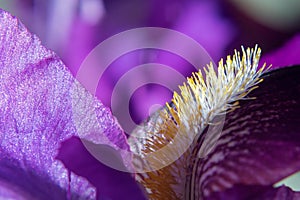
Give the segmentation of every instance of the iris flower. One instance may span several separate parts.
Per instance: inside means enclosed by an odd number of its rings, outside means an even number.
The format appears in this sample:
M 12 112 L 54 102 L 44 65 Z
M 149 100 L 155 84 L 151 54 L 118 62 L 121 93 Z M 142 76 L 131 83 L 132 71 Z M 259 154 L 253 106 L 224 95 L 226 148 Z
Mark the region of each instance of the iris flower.
M 143 138 L 132 137 L 127 139 L 117 121 L 106 107 L 76 81 L 56 54 L 42 46 L 38 38 L 30 33 L 16 18 L 1 9 L 0 16 L 0 62 L 1 127 L 0 182 L 0 198 L 23 199 L 210 199 L 300 199 L 300 194 L 285 186 L 275 188 L 274 184 L 286 177 L 300 170 L 300 119 L 298 115 L 300 110 L 299 101 L 300 88 L 299 81 L 300 68 L 296 66 L 267 71 L 258 67 L 260 52 L 259 48 L 245 50 L 228 58 L 225 64 L 220 61 L 217 76 L 212 67 L 208 67 L 204 75 L 197 71 L 181 88 L 181 94 L 175 93 L 172 102 L 149 118 L 147 123 L 134 131 L 138 134 L 143 134 Z M 137 173 L 133 175 L 115 170 L 98 161 L 83 147 L 82 140 L 99 149 L 108 148 L 117 153 L 110 156 L 125 169 L 135 168 Z M 166 154 L 159 154 L 148 159 L 147 155 L 169 144 L 174 144 Z M 153 165 L 165 162 L 174 154 L 179 158 L 162 168 L 150 169 Z M 224 125 L 220 135 L 215 138 L 211 133 L 218 133 L 218 126 L 226 113 Z M 183 140 L 176 140 L 176 134 L 181 134 Z M 183 149 L 182 156 L 176 153 Z

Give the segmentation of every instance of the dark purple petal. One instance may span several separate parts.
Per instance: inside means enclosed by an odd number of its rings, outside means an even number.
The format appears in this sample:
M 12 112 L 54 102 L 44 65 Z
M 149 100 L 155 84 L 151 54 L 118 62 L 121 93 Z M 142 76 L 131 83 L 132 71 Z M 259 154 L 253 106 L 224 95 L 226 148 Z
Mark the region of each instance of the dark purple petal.
M 125 150 L 120 154 L 127 168 L 131 166 L 131 156 L 125 135 L 110 111 L 90 94 L 73 78 L 60 59 L 52 52 L 43 47 L 37 37 L 29 33 L 23 24 L 6 12 L 1 10 L 0 15 L 0 74 L 1 78 L 0 85 L 0 156 L 1 168 L 0 182 L 3 190 L 16 187 L 16 191 L 21 191 L 40 198 L 39 193 L 50 194 L 49 199 L 56 197 L 63 198 L 70 194 L 74 198 L 93 199 L 95 195 L 95 189 L 86 179 L 71 173 L 71 182 L 69 182 L 68 171 L 61 162 L 55 159 L 60 143 L 70 137 L 75 135 L 97 144 L 104 144 L 112 147 L 117 151 Z M 16 169 L 14 174 L 20 174 L 16 177 L 9 169 Z M 33 185 L 38 187 L 33 189 Z
M 89 147 L 98 153 L 96 158 L 91 155 L 86 149 L 80 139 L 76 137 L 73 137 L 68 140 L 62 143 L 59 154 L 58 154 L 57 158 L 61 160 L 67 168 L 76 174 L 80 176 L 85 177 L 96 187 L 97 191 L 97 199 L 110 199 L 114 200 L 123 199 L 139 200 L 146 199 L 144 195 L 131 174 L 114 169 L 111 168 L 103 164 L 96 159 L 97 158 L 101 160 L 105 159 L 108 162 L 113 162 L 114 166 L 118 165 L 118 168 L 126 170 L 124 164 L 123 166 L 122 160 L 117 151 L 109 146 L 105 145 L 96 145 L 86 141 L 84 143 L 88 143 Z
M 267 186 L 272 185 L 284 178 L 300 170 L 300 105 L 300 66 L 294 66 L 280 69 L 269 72 L 264 75 L 264 80 L 259 86 L 259 88 L 250 93 L 250 97 L 256 97 L 256 99 L 250 100 L 240 101 L 240 108 L 228 113 L 227 114 L 221 137 L 219 139 L 213 151 L 205 159 L 199 159 L 197 163 L 198 167 L 195 177 L 197 195 L 207 197 L 214 192 L 220 192 L 229 189 L 238 184 L 249 185 Z
M 33 169 L 25 169 L 21 167 L 19 161 L 14 159 L 9 158 L 4 156 L 2 151 L 1 153 L 0 168 L 0 195 L 1 199 L 47 199 L 64 199 L 68 196 L 77 199 L 80 197 L 75 194 L 67 194 L 67 190 L 64 189 L 51 180 L 51 177 L 47 176 L 47 174 L 40 174 L 36 173 Z
M 213 193 L 210 197 L 207 198 L 207 200 L 244 200 L 248 199 L 255 200 L 295 200 L 300 198 L 300 193 L 292 191 L 289 187 L 282 186 L 278 188 L 273 188 L 272 186 L 250 185 L 235 185 L 235 186 L 231 188 L 224 191 L 220 192 Z

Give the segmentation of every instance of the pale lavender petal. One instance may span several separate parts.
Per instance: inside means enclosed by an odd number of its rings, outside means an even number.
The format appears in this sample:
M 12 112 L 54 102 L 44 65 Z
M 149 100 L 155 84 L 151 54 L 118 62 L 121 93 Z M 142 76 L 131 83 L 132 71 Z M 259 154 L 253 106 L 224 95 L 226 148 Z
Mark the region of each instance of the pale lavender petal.
M 73 197 L 92 199 L 95 197 L 95 189 L 83 178 L 71 173 L 71 182 L 69 186 L 68 172 L 61 162 L 55 159 L 60 142 L 74 135 L 84 138 L 95 143 L 109 145 L 118 151 L 125 150 L 121 155 L 124 160 L 126 166 L 130 167 L 130 155 L 124 133 L 108 109 L 105 107 L 90 94 L 73 78 L 60 59 L 52 52 L 43 47 L 37 37 L 29 33 L 22 23 L 4 11 L 0 11 L 0 99 L 0 134 L 1 162 L 11 165 L 17 169 L 16 173 L 21 173 L 20 180 L 13 176 L 9 176 L 6 180 L 1 175 L 0 182 L 15 184 L 19 191 L 26 192 L 27 186 L 24 180 L 31 175 L 50 184 L 63 190 L 61 195 L 66 197 L 66 191 L 70 190 Z M 46 191 L 50 191 L 49 187 L 42 187 Z M 34 189 L 32 195 L 35 195 Z

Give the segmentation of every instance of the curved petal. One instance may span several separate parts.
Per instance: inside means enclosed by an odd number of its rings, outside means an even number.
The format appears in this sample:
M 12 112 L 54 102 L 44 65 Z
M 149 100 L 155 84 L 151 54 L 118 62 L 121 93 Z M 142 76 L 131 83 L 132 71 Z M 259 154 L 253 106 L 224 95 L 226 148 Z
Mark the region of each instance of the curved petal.
M 100 162 L 88 152 L 80 139 L 76 137 L 73 137 L 63 142 L 58 155 L 57 158 L 61 160 L 67 168 L 76 174 L 86 178 L 96 187 L 97 191 L 97 199 L 101 199 L 105 198 L 114 200 L 123 199 L 130 199 L 132 200 L 137 199 L 141 200 L 146 199 L 141 189 L 138 185 L 133 178 L 130 173 L 125 172 L 121 171 L 111 168 Z M 98 145 L 89 143 L 89 146 L 92 146 L 93 150 L 99 152 L 98 156 L 102 157 L 99 160 L 106 159 L 110 162 L 114 162 L 114 164 L 119 166 L 119 168 L 125 168 L 120 157 L 116 151 L 112 148 L 110 146 L 98 144 Z M 87 141 L 83 142 L 87 144 Z
M 300 66 L 295 66 L 272 71 L 263 75 L 264 81 L 258 86 L 260 87 L 249 94 L 256 99 L 240 101 L 240 107 L 233 112 L 227 113 L 225 122 L 221 137 L 219 138 L 213 151 L 205 159 L 199 159 L 196 163 L 197 169 L 194 175 L 196 196 L 207 197 L 215 192 L 221 192 L 229 189 L 239 184 L 247 185 L 270 186 L 287 176 L 300 170 L 300 119 L 299 115 L 300 111 L 300 84 L 299 80 L 300 72 Z
M 90 94 L 73 78 L 60 59 L 52 52 L 43 47 L 37 37 L 29 33 L 22 23 L 5 11 L 0 10 L 0 74 L 1 78 L 0 85 L 0 160 L 2 164 L 0 170 L 4 173 L 0 174 L 0 180 L 2 187 L 5 183 L 16 186 L 19 191 L 30 192 L 34 197 L 38 197 L 39 192 L 52 195 L 44 197 L 52 199 L 53 195 L 57 195 L 61 198 L 70 197 L 70 198 L 91 199 L 95 198 L 95 189 L 87 180 L 71 173 L 69 182 L 68 171 L 61 162 L 55 159 L 60 143 L 73 135 L 75 135 L 98 144 L 106 144 L 118 151 L 125 150 L 121 154 L 126 167 L 130 167 L 131 157 L 125 135 L 115 119 L 107 108 Z M 41 191 L 28 189 L 28 177 L 36 177 L 31 179 L 38 181 L 32 184 L 38 186 Z M 11 173 L 7 173 L 6 165 L 16 169 L 16 174 L 20 174 L 18 178 Z M 55 187 L 60 192 L 54 193 L 51 188 Z M 40 186 L 49 184 L 54 187 Z M 38 184 L 43 182 L 48 184 Z

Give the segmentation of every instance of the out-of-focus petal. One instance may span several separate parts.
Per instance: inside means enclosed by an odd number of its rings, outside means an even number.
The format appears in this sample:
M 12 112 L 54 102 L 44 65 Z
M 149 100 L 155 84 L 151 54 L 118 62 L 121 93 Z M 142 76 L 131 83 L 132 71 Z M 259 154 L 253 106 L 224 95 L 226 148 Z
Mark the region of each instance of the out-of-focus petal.
M 226 47 L 232 40 L 235 34 L 236 29 L 231 21 L 221 16 L 220 11 L 220 6 L 218 1 L 192 1 L 185 5 L 185 10 L 181 14 L 174 27 L 174 29 L 186 34 L 194 39 L 203 46 L 213 59 L 214 61 L 218 61 L 222 56 L 225 56 L 224 53 Z
M 84 198 L 91 199 L 95 197 L 95 189 L 86 179 L 71 173 L 69 182 L 68 171 L 61 162 L 55 159 L 60 143 L 73 135 L 75 135 L 97 144 L 104 144 L 112 147 L 117 151 L 124 150 L 121 156 L 126 167 L 130 167 L 130 155 L 125 135 L 110 111 L 90 94 L 73 78 L 60 59 L 52 52 L 43 47 L 37 37 L 29 33 L 23 24 L 6 12 L 1 10 L 0 15 L 0 99 L 0 129 L 1 169 L 0 181 L 2 185 L 13 185 L 12 190 L 20 192 L 29 193 L 34 198 L 65 198 L 70 195 L 74 198 Z M 8 169 L 17 169 L 12 172 Z M 20 175 L 15 177 L 14 173 Z
M 194 189 L 196 196 L 209 197 L 212 193 L 225 191 L 239 184 L 248 185 L 271 186 L 282 179 L 300 170 L 300 119 L 299 115 L 300 111 L 300 84 L 299 80 L 300 72 L 300 66 L 294 66 L 280 69 L 269 72 L 263 76 L 264 80 L 259 86 L 259 88 L 250 93 L 250 97 L 254 97 L 257 99 L 242 101 L 240 103 L 240 107 L 234 111 L 227 113 L 226 118 L 221 137 L 217 141 L 217 143 L 213 151 L 204 159 L 199 158 L 194 166 L 197 166 L 197 172 L 193 175 L 196 186 Z
M 288 41 L 285 45 L 278 49 L 262 57 L 261 62 L 262 63 L 272 64 L 272 68 L 277 68 L 285 66 L 289 66 L 297 64 L 300 64 L 300 34 L 298 34 Z
M 125 2 L 105 2 L 107 10 L 104 20 L 96 30 L 88 26 L 78 19 L 72 29 L 68 45 L 70 47 L 64 56 L 66 61 L 72 68 L 72 72 L 76 73 L 81 62 L 94 47 L 99 43 L 113 34 L 118 33 L 127 29 L 143 26 L 158 26 L 173 29 L 190 37 L 204 47 L 212 58 L 216 61 L 224 55 L 225 48 L 230 42 L 235 34 L 235 28 L 232 23 L 219 13 L 221 8 L 217 1 L 181 1 L 175 0 L 160 1 L 156 0 L 149 2 L 139 2 L 133 1 Z M 196 54 L 187 43 L 178 41 L 177 37 L 173 35 L 161 35 L 161 38 L 157 39 L 165 47 L 170 46 L 174 49 L 179 49 L 190 56 L 177 55 L 172 52 L 159 51 L 159 49 L 144 49 L 137 51 L 133 51 L 114 60 L 114 62 L 107 68 L 98 63 L 97 67 L 106 68 L 106 71 L 101 78 L 98 84 L 97 96 L 105 105 L 117 108 L 129 107 L 120 100 L 115 106 L 111 105 L 112 94 L 118 80 L 130 70 L 142 64 L 149 63 L 158 63 L 167 65 L 180 72 L 184 77 L 190 76 L 197 66 L 192 66 L 189 62 L 185 60 L 188 57 L 195 59 L 202 58 L 199 66 L 204 66 L 212 60 L 203 51 L 203 55 Z M 150 108 L 155 104 L 163 105 L 171 96 L 173 89 L 169 90 L 165 89 L 164 92 L 152 85 L 139 85 L 140 91 L 140 95 L 135 95 L 132 99 L 135 105 L 129 108 L 130 113 L 135 121 L 140 122 L 148 116 Z M 119 99 L 124 99 L 134 87 L 138 83 L 137 79 L 133 79 L 123 84 L 125 89 L 123 93 L 115 92 L 115 96 Z M 145 73 L 141 73 L 137 74 L 138 80 L 148 80 L 160 85 L 162 85 L 153 78 L 162 71 L 153 69 Z M 127 115 L 123 116 L 116 114 L 122 126 L 126 131 L 130 132 L 133 128 L 129 127 L 126 119 L 132 117 Z M 174 79 L 174 77 L 165 75 L 164 80 L 175 86 L 181 84 L 181 80 Z M 129 36 L 128 40 L 118 44 L 122 47 L 132 43 Z M 118 49 L 118 45 L 111 48 Z M 128 17 L 128 13 L 132 14 Z

